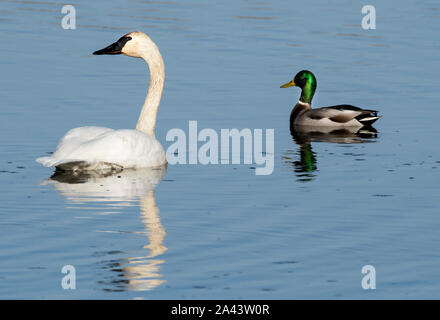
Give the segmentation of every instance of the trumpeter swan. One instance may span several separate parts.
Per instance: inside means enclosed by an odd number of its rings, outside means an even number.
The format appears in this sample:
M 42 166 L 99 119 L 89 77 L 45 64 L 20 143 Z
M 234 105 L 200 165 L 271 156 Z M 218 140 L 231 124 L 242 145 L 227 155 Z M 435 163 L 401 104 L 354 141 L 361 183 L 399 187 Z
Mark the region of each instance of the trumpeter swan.
M 95 51 L 94 55 L 113 54 L 120 54 L 143 59 L 148 65 L 150 72 L 150 80 L 147 95 L 135 129 L 117 130 L 101 127 L 81 127 L 73 129 L 67 132 L 58 145 L 55 152 L 49 157 L 39 157 L 36 161 L 47 167 L 55 166 L 59 169 L 76 171 L 81 170 L 98 170 L 153 167 L 162 165 L 166 163 L 166 157 L 164 149 L 155 138 L 155 131 L 156 117 L 163 90 L 165 73 L 163 59 L 155 43 L 145 34 L 141 32 L 133 32 L 123 36 L 116 42 L 101 50 Z

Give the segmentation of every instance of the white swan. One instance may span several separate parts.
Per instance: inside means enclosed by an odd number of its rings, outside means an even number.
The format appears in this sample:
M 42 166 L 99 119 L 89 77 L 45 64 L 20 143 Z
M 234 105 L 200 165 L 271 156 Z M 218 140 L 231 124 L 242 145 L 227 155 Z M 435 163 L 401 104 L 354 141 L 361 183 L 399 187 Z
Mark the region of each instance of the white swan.
M 141 32 L 133 32 L 123 36 L 116 42 L 101 50 L 94 52 L 95 55 L 110 54 L 122 54 L 133 57 L 141 58 L 147 62 L 150 72 L 150 81 L 147 95 L 141 112 L 135 130 L 117 130 L 101 127 L 81 127 L 70 130 L 61 140 L 53 154 L 49 157 L 42 157 L 35 160 L 47 167 L 54 166 L 63 170 L 104 170 L 118 168 L 141 168 L 159 166 L 166 163 L 166 157 L 164 149 L 155 138 L 155 131 L 156 117 L 163 90 L 165 73 L 163 59 L 155 43 L 145 34 Z

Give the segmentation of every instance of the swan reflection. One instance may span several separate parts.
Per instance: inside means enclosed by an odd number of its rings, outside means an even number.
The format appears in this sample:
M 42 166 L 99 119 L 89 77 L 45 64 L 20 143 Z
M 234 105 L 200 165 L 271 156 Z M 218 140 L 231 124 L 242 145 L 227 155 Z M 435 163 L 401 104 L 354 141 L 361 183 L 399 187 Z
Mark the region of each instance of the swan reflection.
M 46 180 L 43 184 L 50 184 L 71 203 L 84 204 L 96 202 L 105 202 L 118 207 L 131 205 L 135 202 L 139 201 L 141 220 L 145 228 L 145 232 L 148 236 L 148 242 L 142 247 L 149 252 L 144 256 L 137 256 L 128 258 L 103 261 L 104 265 L 103 269 L 111 271 L 111 277 L 106 276 L 106 281 L 97 281 L 104 286 L 104 291 L 130 291 L 151 290 L 165 282 L 160 273 L 161 265 L 166 261 L 157 258 L 168 249 L 162 244 L 166 233 L 159 215 L 159 209 L 156 204 L 154 189 L 163 176 L 166 170 L 166 166 L 161 167 L 133 170 L 123 170 L 103 172 L 94 171 L 79 173 L 56 172 L 50 179 Z M 121 253 L 120 251 L 105 252 L 103 255 Z
M 312 142 L 323 142 L 341 144 L 349 144 L 372 143 L 376 141 L 377 135 L 377 131 L 374 127 L 352 128 L 339 128 L 339 129 L 323 127 L 295 126 L 291 126 L 290 130 L 293 139 L 299 147 L 299 160 L 297 160 L 297 152 L 290 150 L 286 151 L 283 157 L 283 161 L 294 170 L 298 178 L 298 181 L 305 182 L 313 180 L 316 176 L 317 166 L 316 154 L 312 149 Z

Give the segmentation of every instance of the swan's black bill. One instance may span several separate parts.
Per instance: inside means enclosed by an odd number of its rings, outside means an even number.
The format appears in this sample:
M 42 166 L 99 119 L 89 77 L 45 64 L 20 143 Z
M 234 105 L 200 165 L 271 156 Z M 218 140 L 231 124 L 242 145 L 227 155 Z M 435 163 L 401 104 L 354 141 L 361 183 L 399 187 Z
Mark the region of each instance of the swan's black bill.
M 128 41 L 132 39 L 133 38 L 125 36 L 123 37 L 122 37 L 116 42 L 100 50 L 93 52 L 94 55 L 100 55 L 107 54 L 112 55 L 119 54 L 123 53 L 121 51 L 122 49 Z

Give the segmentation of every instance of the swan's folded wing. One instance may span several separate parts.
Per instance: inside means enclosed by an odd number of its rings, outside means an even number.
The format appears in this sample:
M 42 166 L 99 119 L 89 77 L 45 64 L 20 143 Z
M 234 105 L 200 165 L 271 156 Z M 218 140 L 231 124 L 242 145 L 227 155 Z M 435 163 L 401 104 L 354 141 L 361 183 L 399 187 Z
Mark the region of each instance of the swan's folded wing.
M 104 127 L 88 126 L 80 127 L 69 130 L 61 139 L 57 148 L 57 149 L 63 145 L 67 145 L 73 143 L 71 142 L 78 143 L 83 143 L 89 140 L 93 140 L 100 135 L 115 130 L 108 128 Z
M 61 163 L 69 163 L 81 161 L 80 159 L 74 159 L 65 157 L 72 153 L 78 146 L 83 144 L 88 141 L 92 140 L 101 135 L 114 130 L 109 128 L 102 127 L 88 126 L 80 127 L 69 130 L 61 139 L 54 153 L 49 157 L 41 157 L 36 159 L 36 161 L 47 167 L 57 166 Z

